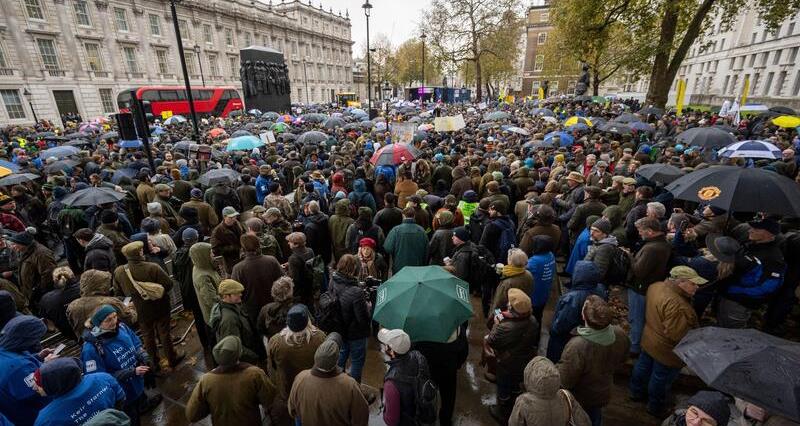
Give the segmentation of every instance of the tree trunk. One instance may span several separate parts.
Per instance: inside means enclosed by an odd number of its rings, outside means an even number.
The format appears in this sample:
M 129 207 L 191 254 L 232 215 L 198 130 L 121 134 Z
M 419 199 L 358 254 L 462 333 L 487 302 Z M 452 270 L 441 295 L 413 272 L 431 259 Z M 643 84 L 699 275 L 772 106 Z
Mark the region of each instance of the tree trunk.
M 482 84 L 483 84 L 482 79 L 482 70 L 479 58 L 476 58 L 475 63 L 475 67 L 476 89 L 476 98 L 477 102 L 481 102 L 483 97 Z
M 662 17 L 659 41 L 656 49 L 654 61 L 651 73 L 650 82 L 646 99 L 646 104 L 661 108 L 665 106 L 672 80 L 667 78 L 671 48 L 673 44 L 679 17 L 679 8 L 677 0 L 668 0 L 665 6 L 664 14 Z
M 592 90 L 593 96 L 599 96 L 599 89 L 601 82 L 600 73 L 599 71 L 595 69 L 593 73 L 592 86 Z

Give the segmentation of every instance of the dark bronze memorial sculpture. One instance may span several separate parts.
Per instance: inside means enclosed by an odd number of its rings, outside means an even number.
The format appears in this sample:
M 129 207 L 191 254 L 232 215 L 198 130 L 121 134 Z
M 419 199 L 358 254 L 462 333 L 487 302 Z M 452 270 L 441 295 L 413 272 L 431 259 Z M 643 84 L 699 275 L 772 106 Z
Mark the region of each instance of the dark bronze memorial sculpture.
M 290 96 L 291 90 L 288 69 L 281 52 L 265 47 L 251 46 L 240 51 L 240 75 L 246 111 L 257 109 L 263 112 L 273 111 L 278 112 L 287 112 L 290 108 Z

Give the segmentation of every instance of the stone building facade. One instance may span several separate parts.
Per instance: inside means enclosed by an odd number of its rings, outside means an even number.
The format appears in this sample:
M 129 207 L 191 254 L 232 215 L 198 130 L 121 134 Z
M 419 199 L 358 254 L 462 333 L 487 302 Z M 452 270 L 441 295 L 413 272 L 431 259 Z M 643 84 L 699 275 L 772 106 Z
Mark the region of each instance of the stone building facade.
M 561 58 L 555 57 L 547 57 L 545 47 L 548 42 L 548 35 L 554 28 L 550 19 L 551 5 L 551 0 L 532 0 L 527 11 L 524 60 L 522 75 L 522 82 L 519 94 L 523 96 L 537 96 L 539 87 L 547 87 L 546 97 L 561 94 L 573 94 L 578 79 L 577 64 L 561 64 Z
M 32 123 L 34 115 L 60 124 L 61 114 L 77 113 L 86 119 L 117 111 L 116 95 L 123 90 L 142 85 L 184 85 L 170 8 L 168 0 L 1 0 L 0 5 L 0 125 Z M 239 76 L 239 49 L 252 45 L 269 46 L 284 53 L 291 80 L 292 102 L 330 102 L 338 91 L 353 91 L 351 23 L 347 12 L 338 12 L 298 1 L 267 2 L 240 0 L 184 0 L 176 6 L 191 85 L 231 86 L 241 91 Z

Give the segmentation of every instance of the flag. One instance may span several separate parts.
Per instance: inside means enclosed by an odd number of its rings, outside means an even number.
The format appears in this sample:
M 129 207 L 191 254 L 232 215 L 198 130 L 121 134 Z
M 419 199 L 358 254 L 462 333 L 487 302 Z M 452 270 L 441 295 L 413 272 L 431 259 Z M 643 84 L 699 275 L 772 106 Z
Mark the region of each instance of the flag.
M 543 100 L 545 99 L 543 87 L 539 87 L 538 90 L 538 98 L 539 100 Z
M 676 106 L 676 115 L 681 117 L 684 103 L 685 92 L 686 84 L 685 80 L 679 79 L 677 83 Z
M 746 76 L 745 77 L 743 87 L 740 104 L 743 108 L 745 104 L 746 106 L 747 95 L 749 91 L 750 84 L 749 75 L 748 75 Z

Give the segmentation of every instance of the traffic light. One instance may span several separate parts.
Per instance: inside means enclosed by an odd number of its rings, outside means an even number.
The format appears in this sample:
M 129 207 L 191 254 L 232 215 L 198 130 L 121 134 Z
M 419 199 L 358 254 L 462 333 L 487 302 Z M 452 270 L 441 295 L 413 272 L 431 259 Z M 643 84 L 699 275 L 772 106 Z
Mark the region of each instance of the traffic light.
M 116 120 L 118 124 L 119 128 L 119 135 L 121 140 L 134 140 L 138 139 L 136 127 L 135 127 L 133 115 L 129 112 L 127 113 L 122 113 L 116 114 Z

